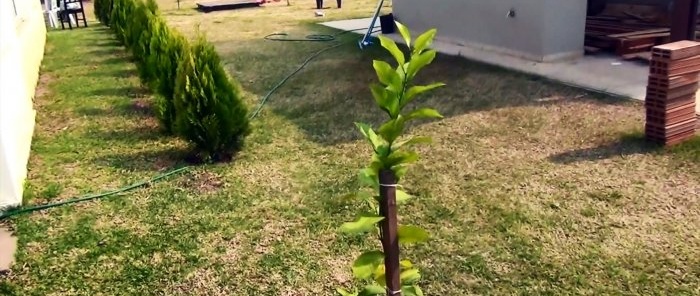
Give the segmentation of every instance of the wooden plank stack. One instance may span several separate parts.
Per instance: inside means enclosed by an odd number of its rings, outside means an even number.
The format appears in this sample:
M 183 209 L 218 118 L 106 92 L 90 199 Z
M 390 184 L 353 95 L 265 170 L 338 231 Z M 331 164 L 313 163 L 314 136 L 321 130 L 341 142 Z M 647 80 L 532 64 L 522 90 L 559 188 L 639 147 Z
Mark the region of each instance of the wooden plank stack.
M 643 20 L 638 17 L 612 16 L 588 16 L 587 19 L 585 33 L 585 45 L 586 53 L 593 54 L 603 51 L 610 52 L 622 57 L 624 59 L 637 59 L 649 61 L 648 53 L 653 46 L 664 44 L 670 42 L 670 32 L 669 25 L 664 23 L 652 20 Z M 700 25 L 697 26 L 698 35 L 700 36 Z
M 645 131 L 647 139 L 665 145 L 672 145 L 680 143 L 694 136 L 697 119 L 695 113 L 696 92 L 698 91 L 698 86 L 700 70 L 700 43 L 692 41 L 680 41 L 654 47 L 652 53 L 645 105 L 646 109 L 646 122 Z

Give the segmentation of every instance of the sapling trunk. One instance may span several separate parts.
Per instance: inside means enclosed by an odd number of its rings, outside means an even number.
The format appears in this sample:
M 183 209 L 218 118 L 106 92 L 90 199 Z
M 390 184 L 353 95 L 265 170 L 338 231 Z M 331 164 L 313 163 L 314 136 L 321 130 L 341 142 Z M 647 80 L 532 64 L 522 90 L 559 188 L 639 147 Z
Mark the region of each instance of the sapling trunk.
M 390 296 L 401 295 L 399 255 L 398 224 L 396 204 L 396 178 L 394 174 L 391 170 L 381 170 L 379 174 L 379 179 L 380 185 L 379 189 L 380 193 L 380 215 L 386 218 L 380 224 L 381 240 L 385 256 L 384 261 L 386 275 L 387 295 Z

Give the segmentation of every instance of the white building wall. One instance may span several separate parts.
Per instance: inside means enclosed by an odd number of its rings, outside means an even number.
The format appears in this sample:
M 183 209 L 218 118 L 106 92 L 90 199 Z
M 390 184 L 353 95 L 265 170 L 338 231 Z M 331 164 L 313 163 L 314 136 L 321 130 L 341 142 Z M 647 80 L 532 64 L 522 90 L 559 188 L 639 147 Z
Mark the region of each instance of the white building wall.
M 40 64 L 43 57 L 46 37 L 46 31 L 42 7 L 39 0 L 0 0 L 0 209 L 20 205 L 22 200 L 23 186 L 26 177 L 28 161 L 35 119 L 35 112 L 32 101 L 38 80 Z

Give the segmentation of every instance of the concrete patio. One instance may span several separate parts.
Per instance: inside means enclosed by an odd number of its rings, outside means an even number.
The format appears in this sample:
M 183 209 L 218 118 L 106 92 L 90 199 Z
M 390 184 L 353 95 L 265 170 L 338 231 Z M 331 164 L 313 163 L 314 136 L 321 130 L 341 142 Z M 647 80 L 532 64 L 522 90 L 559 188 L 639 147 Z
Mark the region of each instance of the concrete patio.
M 597 92 L 601 92 L 606 94 L 639 100 L 644 100 L 646 92 L 648 65 L 642 62 L 623 60 L 615 56 L 601 54 L 593 56 L 585 56 L 577 60 L 562 62 L 536 62 L 479 48 L 450 43 L 440 40 L 439 33 L 433 48 L 444 54 L 460 56 L 468 59 L 498 66 L 509 69 L 543 77 L 566 84 Z M 352 30 L 369 27 L 371 22 L 371 18 L 356 19 L 326 22 L 321 24 L 325 26 L 341 30 Z M 392 38 L 397 41 L 401 41 L 397 34 L 393 34 Z M 700 104 L 696 107 L 700 115 Z

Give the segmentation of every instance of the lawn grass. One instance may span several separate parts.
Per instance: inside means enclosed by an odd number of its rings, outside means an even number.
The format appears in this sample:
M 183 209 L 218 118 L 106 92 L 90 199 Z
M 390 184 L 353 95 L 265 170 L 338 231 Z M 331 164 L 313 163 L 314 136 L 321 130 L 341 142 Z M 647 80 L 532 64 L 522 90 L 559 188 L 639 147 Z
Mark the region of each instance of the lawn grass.
M 443 120 L 412 125 L 411 133 L 435 136 L 435 144 L 421 149 L 422 160 L 408 173 L 405 184 L 418 198 L 400 210 L 402 221 L 424 226 L 434 234 L 429 244 L 408 248 L 404 253 L 424 271 L 423 286 L 428 295 L 696 295 L 700 293 L 700 139 L 672 149 L 661 149 L 642 141 L 643 107 L 640 103 L 603 97 L 520 74 L 448 56 L 441 56 L 423 74 L 423 81 L 443 81 L 449 86 L 422 100 L 421 105 L 434 106 L 447 117 Z M 21 239 L 16 264 L 0 283 L 0 294 L 19 295 L 331 295 L 334 287 L 351 285 L 349 266 L 355 255 L 379 244 L 336 233 L 337 226 L 355 216 L 357 204 L 340 198 L 357 188 L 356 173 L 369 159 L 370 152 L 353 127 L 353 121 L 379 122 L 382 115 L 373 105 L 366 84 L 374 80 L 370 60 L 388 57 L 378 49 L 360 52 L 353 43 L 358 36 L 343 35 L 339 41 L 349 43 L 323 55 L 277 92 L 256 120 L 246 146 L 233 163 L 198 166 L 181 175 L 123 195 L 23 216 L 10 220 Z M 95 25 L 88 29 L 50 32 L 36 104 L 38 116 L 26 195 L 28 204 L 41 204 L 126 185 L 180 166 L 187 144 L 158 133 L 158 126 L 149 109 L 150 94 L 140 86 L 129 57 L 105 28 Z M 330 44 L 261 41 L 267 33 L 283 31 L 301 35 L 315 32 L 336 33 L 313 24 L 313 3 L 292 1 L 292 5 L 201 15 L 190 9 L 194 1 L 182 1 L 182 9 L 176 10 L 174 1 L 159 1 L 170 23 L 192 36 L 195 23 L 216 44 L 232 75 L 242 83 L 250 106 L 311 53 Z M 343 10 L 327 10 L 327 19 L 369 15 L 374 1 L 361 0 L 344 3 Z

